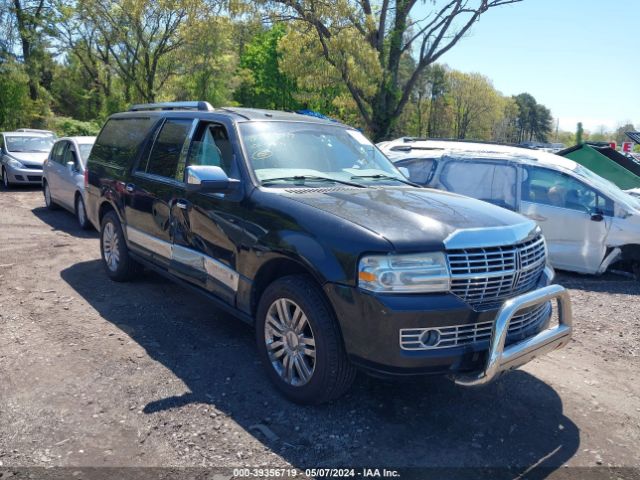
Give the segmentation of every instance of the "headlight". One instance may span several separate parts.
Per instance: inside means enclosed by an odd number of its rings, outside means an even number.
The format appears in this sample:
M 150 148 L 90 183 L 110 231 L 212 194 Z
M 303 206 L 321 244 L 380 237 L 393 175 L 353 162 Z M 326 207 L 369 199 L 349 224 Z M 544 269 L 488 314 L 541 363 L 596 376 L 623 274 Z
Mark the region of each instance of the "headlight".
M 360 288 L 376 292 L 405 292 L 416 293 L 449 291 L 450 285 L 450 276 L 445 255 L 439 251 L 434 253 L 375 255 L 363 257 L 359 263 L 358 279 Z
M 12 167 L 12 168 L 21 169 L 25 168 L 23 164 L 19 161 L 15 159 L 11 158 L 7 161 L 8 165 Z

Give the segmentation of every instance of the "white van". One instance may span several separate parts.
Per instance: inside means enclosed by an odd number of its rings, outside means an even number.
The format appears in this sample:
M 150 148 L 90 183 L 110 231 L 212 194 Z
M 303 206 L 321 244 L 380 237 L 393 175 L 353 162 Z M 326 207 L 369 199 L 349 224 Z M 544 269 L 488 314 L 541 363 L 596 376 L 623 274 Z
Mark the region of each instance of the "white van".
M 537 222 L 543 230 L 552 264 L 559 269 L 591 274 L 601 274 L 613 265 L 633 272 L 640 280 L 640 199 L 626 193 L 613 184 L 573 161 L 550 153 L 508 146 L 458 141 L 440 141 L 403 138 L 382 144 L 378 147 L 414 182 L 426 186 L 458 193 L 486 201 L 521 213 Z

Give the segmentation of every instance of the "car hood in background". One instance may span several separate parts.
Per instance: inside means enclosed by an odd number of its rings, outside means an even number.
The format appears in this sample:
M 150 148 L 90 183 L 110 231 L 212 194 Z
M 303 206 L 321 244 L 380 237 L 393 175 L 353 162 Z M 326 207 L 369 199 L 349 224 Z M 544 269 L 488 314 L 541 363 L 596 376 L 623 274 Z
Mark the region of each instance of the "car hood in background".
M 332 191 L 316 192 L 310 189 L 305 189 L 302 194 L 293 189 L 287 190 L 291 199 L 322 210 L 365 228 L 387 239 L 399 250 L 418 250 L 426 248 L 441 248 L 446 239 L 459 230 L 471 229 L 470 235 L 477 235 L 476 244 L 482 244 L 484 239 L 482 229 L 500 229 L 500 227 L 514 227 L 514 235 L 511 236 L 513 243 L 522 239 L 514 236 L 524 236 L 535 228 L 535 223 L 518 214 L 485 202 L 451 193 L 431 189 L 404 187 L 389 187 L 379 188 L 374 187 L 363 189 L 346 189 L 338 188 Z
M 37 165 L 42 166 L 45 161 L 48 157 L 48 152 L 9 152 L 9 156 L 19 161 L 25 165 L 30 165 L 28 166 Z

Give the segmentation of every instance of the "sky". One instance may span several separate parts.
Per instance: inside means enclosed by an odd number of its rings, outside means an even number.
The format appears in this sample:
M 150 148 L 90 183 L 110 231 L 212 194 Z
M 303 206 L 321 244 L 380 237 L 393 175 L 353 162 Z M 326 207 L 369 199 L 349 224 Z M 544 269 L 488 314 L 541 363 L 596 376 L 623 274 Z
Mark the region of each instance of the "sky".
M 524 0 L 519 3 L 494 8 L 485 13 L 465 37 L 438 61 L 463 72 L 478 72 L 490 78 L 496 88 L 505 95 L 514 95 L 525 92 L 532 94 L 538 102 L 550 108 L 561 130 L 575 131 L 577 122 L 582 121 L 585 129 L 595 132 L 603 127 L 611 131 L 628 120 L 640 129 L 640 0 Z M 424 1 L 414 15 L 431 7 L 431 1 Z

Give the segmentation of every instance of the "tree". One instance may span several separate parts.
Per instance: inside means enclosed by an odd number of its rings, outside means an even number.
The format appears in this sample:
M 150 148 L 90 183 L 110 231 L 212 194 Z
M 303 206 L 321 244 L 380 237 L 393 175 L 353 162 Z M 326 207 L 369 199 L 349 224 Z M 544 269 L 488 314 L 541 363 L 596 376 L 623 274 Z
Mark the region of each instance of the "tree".
M 456 138 L 464 140 L 473 128 L 473 136 L 477 139 L 486 139 L 490 137 L 493 125 L 501 114 L 501 101 L 500 96 L 486 77 L 476 73 L 468 74 L 456 71 L 452 71 L 449 75 L 449 87 L 454 113 L 454 133 Z
M 534 97 L 526 92 L 513 97 L 519 109 L 519 114 L 517 122 L 518 128 L 517 142 L 531 141 L 536 140 L 542 142 L 547 142 L 549 134 L 553 131 L 553 118 L 549 109 L 542 105 L 537 103 Z
M 576 140 L 576 144 L 579 145 L 583 144 L 583 137 L 584 133 L 582 121 L 577 124 L 576 136 L 575 139 Z
M 104 46 L 111 55 L 112 65 L 124 82 L 126 102 L 136 98 L 146 102 L 154 102 L 159 92 L 174 73 L 177 63 L 170 58 L 185 42 L 181 30 L 189 20 L 195 19 L 197 15 L 206 16 L 207 8 L 203 1 L 191 0 L 79 0 L 78 6 L 81 17 L 100 33 L 104 41 Z
M 272 27 L 256 34 L 244 50 L 240 58 L 243 80 L 235 96 L 242 105 L 265 108 L 289 110 L 298 107 L 293 95 L 297 91 L 295 81 L 281 71 L 280 67 L 282 54 L 279 50 L 278 46 L 281 38 L 287 33 L 284 24 L 277 24 Z
M 12 13 L 12 17 L 19 40 L 23 60 L 28 76 L 29 95 L 32 100 L 37 100 L 39 96 L 39 89 L 41 73 L 38 60 L 45 54 L 43 30 L 46 24 L 48 16 L 52 13 L 52 8 L 49 2 L 45 0 L 12 0 L 11 5 L 4 1 L 3 9 L 6 8 Z
M 626 135 L 626 132 L 631 132 L 636 131 L 635 126 L 630 122 L 626 122 L 618 127 L 612 134 L 612 139 L 619 145 L 626 141 L 630 141 Z
M 324 0 L 262 0 L 272 8 L 277 18 L 293 21 L 295 30 L 289 43 L 289 52 L 297 56 L 296 65 L 306 68 L 306 63 L 319 56 L 324 60 L 317 75 L 331 75 L 345 86 L 356 105 L 366 127 L 376 141 L 387 137 L 408 101 L 422 73 L 455 45 L 481 16 L 490 9 L 498 6 L 515 3 L 521 0 L 468 0 L 434 1 L 432 9 L 424 19 L 412 18 L 411 13 L 418 0 L 384 0 L 376 6 L 367 0 L 328 2 Z M 401 81 L 399 74 L 401 58 L 406 55 L 415 56 L 414 67 L 405 82 Z
M 26 114 L 29 107 L 29 98 L 28 77 L 16 62 L 10 61 L 8 62 L 0 63 L 0 130 L 12 130 L 20 127 L 25 120 Z

